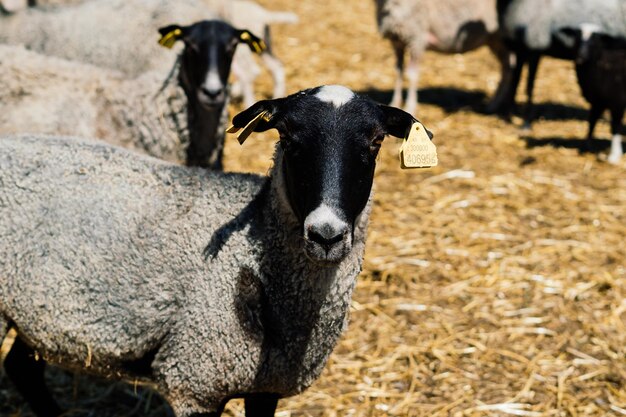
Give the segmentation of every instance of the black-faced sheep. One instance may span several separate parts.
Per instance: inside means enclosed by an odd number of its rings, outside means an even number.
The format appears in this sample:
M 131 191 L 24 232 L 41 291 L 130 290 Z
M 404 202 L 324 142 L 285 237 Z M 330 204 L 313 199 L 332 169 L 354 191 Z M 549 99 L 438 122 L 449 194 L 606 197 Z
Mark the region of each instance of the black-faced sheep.
M 233 118 L 234 127 L 241 128 L 256 120 L 255 132 L 276 128 L 280 135 L 270 177 L 216 172 L 173 165 L 98 142 L 78 141 L 74 138 L 0 137 L 0 329 L 16 328 L 18 337 L 5 362 L 6 371 L 40 416 L 59 416 L 60 409 L 45 389 L 42 377 L 45 362 L 109 377 L 149 381 L 169 402 L 178 416 L 218 416 L 229 398 L 245 397 L 246 407 L 258 416 L 273 416 L 278 398 L 294 395 L 307 388 L 319 375 L 346 325 L 351 296 L 362 262 L 377 152 L 385 135 L 403 137 L 414 121 L 411 114 L 375 103 L 341 86 L 326 86 L 307 90 L 281 99 L 262 101 Z
M 97 137 L 113 143 L 143 151 L 153 156 L 190 165 L 221 169 L 223 145 L 228 113 L 227 82 L 234 51 L 238 43 L 248 43 L 251 49 L 258 49 L 261 41 L 248 31 L 236 29 L 223 21 L 204 21 L 188 26 L 171 25 L 161 29 L 163 40 L 168 46 L 178 41 L 185 45 L 174 70 L 177 80 L 167 76 L 168 71 L 153 70 L 132 80 L 110 70 L 36 54 L 15 46 L 0 46 L 0 133 L 27 132 Z

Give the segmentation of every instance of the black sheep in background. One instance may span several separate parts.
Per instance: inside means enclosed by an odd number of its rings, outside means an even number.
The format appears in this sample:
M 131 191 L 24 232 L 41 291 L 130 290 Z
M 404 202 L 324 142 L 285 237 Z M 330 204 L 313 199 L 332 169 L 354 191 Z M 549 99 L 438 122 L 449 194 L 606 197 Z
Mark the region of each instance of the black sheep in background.
M 588 140 L 593 139 L 593 131 L 598 120 L 607 108 L 611 114 L 611 148 L 608 158 L 609 163 L 618 163 L 622 155 L 622 122 L 626 107 L 626 38 L 613 37 L 602 33 L 594 32 L 588 28 L 582 27 L 575 29 L 567 29 L 566 31 L 575 34 L 579 46 L 576 61 L 576 71 L 578 80 L 583 96 L 591 105 L 589 116 Z

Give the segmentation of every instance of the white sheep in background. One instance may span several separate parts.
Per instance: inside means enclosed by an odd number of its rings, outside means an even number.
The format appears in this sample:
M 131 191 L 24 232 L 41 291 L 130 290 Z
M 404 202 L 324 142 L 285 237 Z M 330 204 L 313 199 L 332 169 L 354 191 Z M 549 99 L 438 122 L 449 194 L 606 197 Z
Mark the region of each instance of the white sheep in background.
M 391 42 L 396 56 L 396 69 L 397 73 L 391 105 L 401 107 L 403 80 L 405 71 L 409 81 L 405 110 L 411 113 L 415 112 L 418 100 L 417 93 L 420 61 L 426 49 L 444 53 L 463 53 L 485 45 L 489 46 L 499 60 L 501 67 L 501 82 L 492 100 L 487 106 L 488 110 L 497 107 L 502 99 L 501 87 L 511 76 L 509 54 L 503 46 L 499 35 L 495 0 L 375 0 L 378 29 L 382 36 Z M 406 49 L 408 50 L 409 62 L 405 69 L 404 61 Z
M 168 78 L 166 72 L 156 70 L 128 80 L 122 74 L 109 70 L 38 54 L 25 50 L 21 47 L 0 45 L 0 133 L 32 132 L 97 137 L 111 142 L 142 151 L 159 158 L 221 170 L 224 137 L 228 114 L 228 95 L 225 88 L 233 51 L 205 60 L 199 60 L 195 51 L 207 52 L 213 48 L 235 48 L 237 42 L 250 42 L 261 41 L 249 32 L 235 29 L 221 21 L 205 21 L 186 27 L 172 26 L 163 30 L 164 34 L 179 30 L 182 41 L 192 45 L 193 50 L 183 49 L 175 74 L 177 79 Z M 221 77 L 210 75 L 219 73 Z
M 73 369 L 83 369 L 100 376 L 144 381 L 151 384 L 169 401 L 178 417 L 189 417 L 197 413 L 218 417 L 229 398 L 242 397 L 254 415 L 273 416 L 278 398 L 294 395 L 309 387 L 319 375 L 346 325 L 353 288 L 362 263 L 377 153 L 386 134 L 403 137 L 414 121 L 411 115 L 394 108 L 380 105 L 341 86 L 326 86 L 307 90 L 282 99 L 262 101 L 233 118 L 234 127 L 241 128 L 260 115 L 255 132 L 275 128 L 281 133 L 270 176 L 215 172 L 173 165 L 101 143 L 78 140 L 74 138 L 0 137 L 0 330 L 16 329 L 17 338 L 4 363 L 7 374 L 40 417 L 58 417 L 61 411 L 45 388 L 43 373 L 46 362 Z
M 271 11 L 250 0 L 177 0 L 178 8 L 172 8 L 170 21 L 180 19 L 182 24 L 188 20 L 188 16 L 193 16 L 193 12 L 189 13 L 190 7 L 200 7 L 212 11 L 216 16 L 232 23 L 234 27 L 245 28 L 263 38 L 268 48 L 262 52 L 261 59 L 270 72 L 274 83 L 273 96 L 276 98 L 284 96 L 286 92 L 285 73 L 282 63 L 273 53 L 270 32 L 270 24 L 293 24 L 298 22 L 298 16 L 290 12 Z M 139 47 L 138 53 L 146 56 L 135 62 L 113 63 L 104 63 L 100 58 L 84 57 L 82 52 L 75 50 L 66 50 L 47 46 L 43 48 L 33 47 L 31 40 L 27 46 L 45 53 L 113 68 L 124 72 L 132 76 L 137 76 L 142 71 L 154 68 L 158 63 L 157 56 L 164 60 L 163 53 L 152 48 L 146 48 L 144 42 L 133 41 L 132 45 Z M 235 97 L 241 96 L 246 107 L 255 103 L 254 82 L 260 73 L 260 69 L 254 60 L 253 55 L 250 51 L 240 48 L 236 53 L 233 64 L 233 73 L 237 79 L 233 91 Z M 45 7 L 63 5 L 75 7 L 88 1 L 82 0 L 30 0 L 30 4 Z M 0 0 L 0 6 L 13 12 L 26 9 L 28 5 L 27 0 Z M 158 18 L 147 22 L 154 26 L 151 30 L 165 24 Z M 146 17 L 141 17 L 141 11 L 137 11 L 137 24 L 142 24 Z M 25 35 L 10 37 L 12 43 L 19 42 Z M 43 9 L 38 12 L 56 12 L 56 9 Z M 145 36 L 140 39 L 146 41 Z M 100 5 L 97 9 L 102 10 Z
M 205 19 L 215 19 L 220 17 L 214 10 L 206 6 L 203 0 L 98 0 L 48 9 L 31 8 L 6 16 L 0 16 L 0 43 L 21 44 L 32 50 L 49 55 L 91 64 L 120 71 L 131 77 L 135 77 L 149 70 L 160 70 L 164 72 L 172 68 L 176 56 L 159 47 L 157 29 L 171 23 L 186 25 Z

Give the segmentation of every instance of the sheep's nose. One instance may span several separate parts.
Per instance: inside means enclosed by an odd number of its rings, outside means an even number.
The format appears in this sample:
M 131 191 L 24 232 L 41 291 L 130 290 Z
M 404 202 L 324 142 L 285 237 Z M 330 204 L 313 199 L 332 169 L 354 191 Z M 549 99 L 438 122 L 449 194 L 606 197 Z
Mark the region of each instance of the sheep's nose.
M 203 86 L 202 91 L 208 98 L 215 99 L 222 94 L 223 90 L 223 88 L 214 88 L 210 89 Z
M 310 240 L 319 244 L 326 248 L 330 248 L 333 245 L 342 241 L 348 230 L 347 226 L 340 227 L 338 228 L 328 223 L 323 223 L 319 224 L 311 225 L 307 231 Z

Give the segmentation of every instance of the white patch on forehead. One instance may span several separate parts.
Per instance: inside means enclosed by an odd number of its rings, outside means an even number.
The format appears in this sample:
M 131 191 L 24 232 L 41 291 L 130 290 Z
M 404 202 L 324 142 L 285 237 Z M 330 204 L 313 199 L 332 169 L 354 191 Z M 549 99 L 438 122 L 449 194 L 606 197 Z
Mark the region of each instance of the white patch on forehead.
M 339 218 L 339 217 L 332 208 L 323 203 L 322 203 L 305 218 L 304 225 L 306 231 L 312 226 L 325 224 L 331 227 L 336 232 L 343 230 L 348 224 Z
M 580 25 L 580 29 L 582 34 L 582 40 L 585 41 L 589 40 L 593 34 L 593 33 L 600 32 L 601 28 L 597 25 L 592 23 L 584 23 Z
M 323 86 L 315 95 L 319 100 L 325 102 L 333 104 L 337 108 L 347 103 L 354 97 L 354 93 L 349 89 L 343 86 L 339 85 L 329 85 L 327 86 Z

